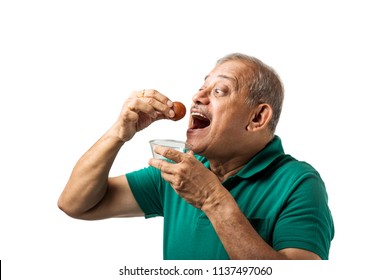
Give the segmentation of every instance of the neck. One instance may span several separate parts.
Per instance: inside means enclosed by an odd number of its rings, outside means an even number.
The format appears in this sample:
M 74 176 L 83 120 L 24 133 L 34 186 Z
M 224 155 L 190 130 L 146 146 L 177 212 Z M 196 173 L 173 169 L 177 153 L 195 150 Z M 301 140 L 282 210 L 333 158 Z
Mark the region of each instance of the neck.
M 245 165 L 247 161 L 243 163 L 237 161 L 227 162 L 223 163 L 219 161 L 213 160 L 210 161 L 210 168 L 213 173 L 217 176 L 221 183 L 222 182 L 223 182 L 228 178 L 234 175 L 240 171 Z
M 259 146 L 259 143 L 252 143 L 247 145 L 235 153 L 229 155 L 222 158 L 211 158 L 213 157 L 208 158 L 210 164 L 210 168 L 213 173 L 219 178 L 220 182 L 224 182 L 228 178 L 238 173 L 251 159 L 255 155 L 263 149 L 264 149 L 267 144 L 273 139 L 265 139 Z

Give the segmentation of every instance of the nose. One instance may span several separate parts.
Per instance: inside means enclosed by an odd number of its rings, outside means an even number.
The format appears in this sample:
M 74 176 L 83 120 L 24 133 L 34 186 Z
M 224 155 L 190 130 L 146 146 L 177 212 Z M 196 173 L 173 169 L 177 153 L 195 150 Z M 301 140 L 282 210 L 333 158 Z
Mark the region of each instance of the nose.
M 210 101 L 209 96 L 210 98 L 210 90 L 204 89 L 200 89 L 197 93 L 193 95 L 192 100 L 194 104 L 198 104 L 207 105 Z

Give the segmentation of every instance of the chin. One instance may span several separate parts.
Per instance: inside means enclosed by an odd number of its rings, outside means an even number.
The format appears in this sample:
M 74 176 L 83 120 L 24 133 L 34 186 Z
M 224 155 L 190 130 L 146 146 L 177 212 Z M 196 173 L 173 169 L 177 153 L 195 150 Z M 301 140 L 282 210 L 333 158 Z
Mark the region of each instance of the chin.
M 192 151 L 196 154 L 202 155 L 203 151 L 204 153 L 205 148 L 203 143 L 201 143 L 203 139 L 198 139 L 200 138 L 195 137 L 192 135 L 188 135 L 188 132 L 187 134 L 187 138 L 186 142 L 191 145 L 192 145 Z

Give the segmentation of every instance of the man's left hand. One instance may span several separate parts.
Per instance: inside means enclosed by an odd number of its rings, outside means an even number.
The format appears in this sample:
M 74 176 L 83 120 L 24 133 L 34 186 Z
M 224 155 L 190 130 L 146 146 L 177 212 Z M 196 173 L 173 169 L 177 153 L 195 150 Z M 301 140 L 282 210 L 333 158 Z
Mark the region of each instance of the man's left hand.
M 195 158 L 192 151 L 185 153 L 169 148 L 161 146 L 158 146 L 153 150 L 157 153 L 172 161 L 173 162 L 153 158 L 149 160 L 149 165 L 158 169 L 161 170 L 162 178 L 169 182 L 173 188 L 181 197 L 194 206 L 201 209 L 207 203 L 213 203 L 223 198 L 227 191 L 220 182 L 217 176 L 208 169 L 199 161 Z

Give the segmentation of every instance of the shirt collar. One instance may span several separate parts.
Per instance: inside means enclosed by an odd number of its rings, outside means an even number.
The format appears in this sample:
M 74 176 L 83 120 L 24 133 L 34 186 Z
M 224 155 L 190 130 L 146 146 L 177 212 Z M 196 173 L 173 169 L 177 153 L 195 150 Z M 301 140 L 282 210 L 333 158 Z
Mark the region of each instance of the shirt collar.
M 268 167 L 275 159 L 282 155 L 284 155 L 284 151 L 280 137 L 275 135 L 273 139 L 260 151 L 236 174 L 230 178 L 237 176 L 241 178 L 248 178 L 262 171 Z M 210 170 L 210 165 L 209 161 L 205 158 L 199 156 L 198 159 Z
M 248 178 L 262 171 L 268 167 L 275 159 L 282 155 L 284 155 L 284 151 L 280 137 L 275 135 L 273 139 L 260 151 L 235 175 L 242 178 Z

